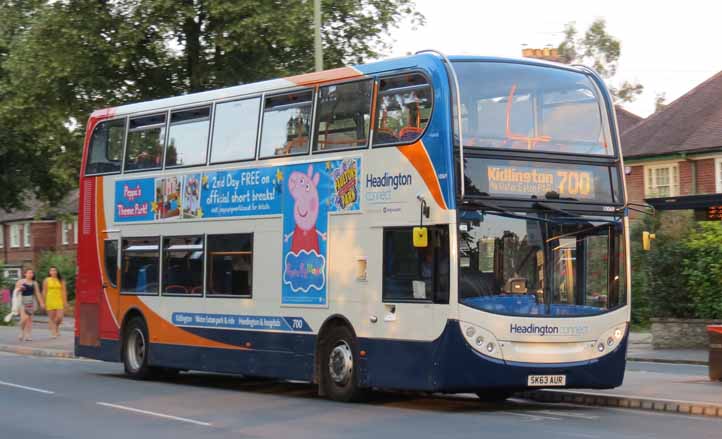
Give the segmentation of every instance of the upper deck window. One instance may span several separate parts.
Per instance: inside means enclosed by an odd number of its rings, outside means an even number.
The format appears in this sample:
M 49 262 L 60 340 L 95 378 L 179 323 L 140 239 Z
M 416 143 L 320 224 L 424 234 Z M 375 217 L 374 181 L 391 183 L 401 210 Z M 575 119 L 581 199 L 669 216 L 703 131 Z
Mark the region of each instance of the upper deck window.
M 260 157 L 263 158 L 308 153 L 309 145 L 312 111 L 312 91 L 303 91 L 266 98 L 263 116 Z
M 100 123 L 95 127 L 90 144 L 90 150 L 88 156 L 86 168 L 86 174 L 90 175 L 97 174 L 120 173 L 122 161 L 123 147 L 125 128 L 125 118 Z
M 314 145 L 314 151 L 325 151 L 364 147 L 368 142 L 373 85 L 371 80 L 362 81 L 321 87 L 318 98 L 316 141 Z
M 162 163 L 163 149 L 166 125 L 166 113 L 135 118 L 130 120 L 128 134 L 125 162 L 125 170 L 133 170 L 156 169 L 160 168 Z
M 577 154 L 612 155 L 613 150 L 606 124 L 604 105 L 597 87 L 587 75 L 563 69 L 508 63 L 480 62 L 455 62 L 454 66 L 459 79 L 462 108 L 463 141 L 466 147 L 539 151 Z
M 211 162 L 216 163 L 254 159 L 255 155 L 256 141 L 261 99 L 257 97 L 249 99 L 220 103 L 216 105 L 215 110 L 214 126 L 211 153 Z
M 406 74 L 380 80 L 377 100 L 376 125 L 373 142 L 374 146 L 390 144 L 407 143 L 417 140 L 423 132 L 430 118 L 432 106 L 432 95 L 431 88 L 424 76 L 417 74 Z
M 188 166 L 205 164 L 210 123 L 210 106 L 192 109 L 171 112 L 171 116 L 168 140 L 166 151 L 165 163 L 166 167 L 179 166 Z

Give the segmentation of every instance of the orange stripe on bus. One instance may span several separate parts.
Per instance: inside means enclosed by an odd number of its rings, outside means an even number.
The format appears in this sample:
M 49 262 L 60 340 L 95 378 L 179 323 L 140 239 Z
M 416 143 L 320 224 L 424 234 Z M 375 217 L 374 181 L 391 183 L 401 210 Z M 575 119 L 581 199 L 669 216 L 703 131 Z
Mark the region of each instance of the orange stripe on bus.
M 218 342 L 195 335 L 176 326 L 169 322 L 159 315 L 143 302 L 138 296 L 128 295 L 122 295 L 121 299 L 124 316 L 131 309 L 135 308 L 141 311 L 146 321 L 151 342 L 156 343 L 200 347 L 217 348 L 239 350 L 247 350 L 246 348 Z
M 284 78 L 298 85 L 310 85 L 325 82 L 363 76 L 360 72 L 350 67 L 342 67 L 340 68 L 310 73 Z
M 407 158 L 421 176 L 435 201 L 443 209 L 447 209 L 441 190 L 440 185 L 434 167 L 422 142 L 419 141 L 410 145 L 397 147 L 400 152 Z

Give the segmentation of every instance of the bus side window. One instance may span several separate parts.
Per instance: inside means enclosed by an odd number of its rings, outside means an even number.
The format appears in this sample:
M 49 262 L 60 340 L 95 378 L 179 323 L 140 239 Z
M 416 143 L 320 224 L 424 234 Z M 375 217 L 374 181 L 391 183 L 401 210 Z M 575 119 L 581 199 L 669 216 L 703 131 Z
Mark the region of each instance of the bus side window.
M 165 163 L 166 167 L 200 165 L 206 163 L 206 158 L 210 121 L 210 107 L 203 107 L 186 110 L 176 111 L 171 113 L 168 141 L 166 146 Z
M 379 84 L 373 145 L 375 146 L 414 142 L 420 138 L 430 119 L 432 107 L 432 95 L 431 86 L 421 74 L 407 74 L 399 76 L 381 79 Z
M 260 158 L 305 154 L 309 152 L 313 92 L 309 90 L 274 96 L 266 97 L 262 123 Z
M 371 79 L 321 87 L 319 93 L 316 126 L 316 138 L 314 144 L 314 151 L 325 151 L 365 147 L 368 143 L 373 85 Z
M 207 235 L 207 242 L 207 297 L 243 297 L 248 298 L 252 297 L 253 275 L 253 234 L 230 234 L 226 235 Z
M 152 294 L 157 295 L 159 290 L 159 267 L 160 253 L 159 248 L 160 240 L 156 237 L 150 238 L 127 238 L 122 240 L 122 261 L 121 292 L 128 294 Z
M 448 303 L 449 297 L 449 271 L 450 267 L 449 248 L 449 235 L 448 226 L 428 226 L 429 246 L 422 248 L 414 248 L 412 236 L 413 227 L 396 227 L 384 229 L 383 238 L 383 298 L 384 302 L 403 301 L 433 301 L 437 303 Z
M 163 150 L 166 127 L 166 113 L 135 118 L 130 120 L 129 125 L 125 161 L 125 170 L 159 169 L 162 164 Z
M 211 163 L 218 163 L 245 160 L 251 160 L 255 158 L 256 142 L 261 99 L 257 97 L 248 99 L 219 103 L 215 105 L 215 113 L 211 152 Z
M 90 150 L 88 156 L 86 167 L 86 175 L 93 175 L 114 173 L 118 173 L 121 169 L 125 127 L 125 119 L 118 119 L 99 123 L 94 129 L 90 144 Z
M 104 245 L 105 269 L 106 275 L 112 287 L 117 287 L 118 261 L 118 240 L 105 240 Z

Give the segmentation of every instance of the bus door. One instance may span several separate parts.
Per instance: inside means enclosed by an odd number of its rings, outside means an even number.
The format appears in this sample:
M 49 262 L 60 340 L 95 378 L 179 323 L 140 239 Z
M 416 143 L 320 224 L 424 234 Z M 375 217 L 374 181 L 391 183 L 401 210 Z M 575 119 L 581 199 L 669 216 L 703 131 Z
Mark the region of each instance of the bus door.
M 448 225 L 428 227 L 428 246 L 421 248 L 413 247 L 413 227 L 391 227 L 383 229 L 382 300 L 378 307 L 378 321 L 375 325 L 378 338 L 394 340 L 389 345 L 399 347 L 394 341 L 417 341 L 430 342 L 439 337 L 446 323 L 449 295 L 449 230 Z M 396 373 L 411 377 L 427 368 L 419 368 L 420 358 L 407 352 L 388 352 L 393 358 Z M 435 310 L 441 306 L 445 311 L 442 319 Z

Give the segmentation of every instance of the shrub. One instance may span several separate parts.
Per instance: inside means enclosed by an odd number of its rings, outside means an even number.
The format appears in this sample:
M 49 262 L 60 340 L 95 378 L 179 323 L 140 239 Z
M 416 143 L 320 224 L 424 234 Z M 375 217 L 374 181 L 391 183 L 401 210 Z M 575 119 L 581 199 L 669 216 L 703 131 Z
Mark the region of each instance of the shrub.
M 686 285 L 693 310 L 696 317 L 707 319 L 722 319 L 722 224 L 715 222 L 701 222 L 696 229 L 684 241 L 688 255 L 683 264 L 686 281 Z
M 67 254 L 52 252 L 44 252 L 40 256 L 36 273 L 38 282 L 42 285 L 42 283 L 47 276 L 50 266 L 56 266 L 62 275 L 66 283 L 69 302 L 75 298 L 75 284 L 77 267 L 75 258 Z
M 632 323 L 645 325 L 650 317 L 667 317 L 690 318 L 695 316 L 695 310 L 687 287 L 686 276 L 683 270 L 684 261 L 688 258 L 690 250 L 685 244 L 685 239 L 695 229 L 695 223 L 691 212 L 683 211 L 657 212 L 656 217 L 644 218 L 633 226 L 630 236 L 631 241 L 632 281 Z M 641 236 L 644 230 L 656 233 L 657 238 L 653 242 L 650 252 L 642 251 Z

